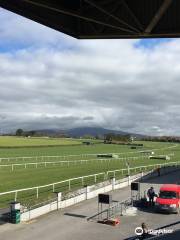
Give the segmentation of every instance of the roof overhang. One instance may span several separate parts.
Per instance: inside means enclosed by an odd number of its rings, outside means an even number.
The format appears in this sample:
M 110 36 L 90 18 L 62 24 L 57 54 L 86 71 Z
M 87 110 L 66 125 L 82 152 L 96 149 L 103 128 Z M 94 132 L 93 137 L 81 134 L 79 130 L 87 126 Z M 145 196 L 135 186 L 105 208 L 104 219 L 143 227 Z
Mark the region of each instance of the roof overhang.
M 110 38 L 108 39 L 119 38 L 143 38 L 180 37 L 180 1 L 176 0 L 12 0 L 0 0 L 0 6 L 6 9 L 42 24 L 79 39 L 103 39 Z

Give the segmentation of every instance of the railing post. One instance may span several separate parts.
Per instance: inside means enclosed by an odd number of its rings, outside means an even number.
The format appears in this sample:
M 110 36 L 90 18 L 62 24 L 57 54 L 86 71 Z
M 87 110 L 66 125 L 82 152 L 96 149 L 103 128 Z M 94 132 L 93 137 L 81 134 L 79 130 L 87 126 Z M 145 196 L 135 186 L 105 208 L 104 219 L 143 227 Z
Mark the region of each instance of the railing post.
M 128 177 L 128 186 L 130 186 L 131 180 L 130 174 Z
M 86 186 L 86 200 L 89 199 L 88 194 L 90 191 L 90 187 L 88 186 Z
M 39 194 L 39 188 L 37 186 L 36 191 L 36 196 L 38 200 Z
M 112 190 L 115 190 L 115 184 L 116 182 L 115 178 L 112 178 Z
M 15 199 L 14 199 L 16 203 L 17 199 L 17 194 L 18 192 L 16 190 L 15 195 Z
M 57 194 L 57 211 L 61 206 L 60 204 L 62 200 L 62 194 L 63 193 L 59 192 Z
M 69 192 L 71 189 L 71 180 L 69 180 Z

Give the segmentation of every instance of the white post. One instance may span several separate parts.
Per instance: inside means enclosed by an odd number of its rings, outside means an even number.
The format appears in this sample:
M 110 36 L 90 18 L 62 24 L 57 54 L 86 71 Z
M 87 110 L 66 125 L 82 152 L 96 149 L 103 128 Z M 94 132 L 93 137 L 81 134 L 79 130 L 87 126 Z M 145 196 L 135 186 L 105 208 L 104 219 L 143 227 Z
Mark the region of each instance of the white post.
M 39 188 L 37 186 L 37 190 L 36 193 L 37 199 L 39 196 L 39 190 L 38 192 Z
M 115 178 L 112 178 L 112 190 L 115 190 L 115 182 L 116 182 Z
M 69 192 L 71 189 L 71 180 L 69 180 Z
M 94 181 L 96 184 L 97 179 L 96 175 L 94 175 Z
M 12 172 L 14 169 L 14 165 L 12 163 Z
M 128 177 L 128 186 L 130 186 L 131 181 L 131 177 L 129 175 Z
M 84 186 L 84 178 L 82 176 L 82 186 Z
M 62 200 L 62 193 L 60 192 L 58 193 L 57 194 L 57 211 L 61 206 L 60 204 Z
M 88 186 L 86 186 L 86 200 L 89 199 L 88 194 L 90 191 L 90 187 Z
M 18 192 L 16 190 L 15 195 L 15 203 L 17 200 L 17 194 Z

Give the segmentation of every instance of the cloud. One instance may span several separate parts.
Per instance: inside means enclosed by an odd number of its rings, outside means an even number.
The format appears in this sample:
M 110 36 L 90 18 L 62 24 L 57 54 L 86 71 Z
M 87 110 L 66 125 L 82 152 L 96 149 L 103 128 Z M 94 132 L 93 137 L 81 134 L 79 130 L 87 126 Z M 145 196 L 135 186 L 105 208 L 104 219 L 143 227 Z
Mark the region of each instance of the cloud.
M 0 62 L 0 121 L 1 131 L 12 131 L 20 127 L 27 129 L 52 128 L 69 128 L 81 126 L 98 126 L 125 131 L 155 135 L 164 134 L 180 135 L 180 129 L 179 125 L 180 115 L 179 88 L 180 65 L 179 61 L 180 49 L 179 40 L 165 41 L 159 41 L 155 46 L 146 48 L 137 40 L 92 40 L 78 41 L 55 31 L 0 9 L 0 18 L 1 22 L 0 33 L 2 37 L 0 41 Z

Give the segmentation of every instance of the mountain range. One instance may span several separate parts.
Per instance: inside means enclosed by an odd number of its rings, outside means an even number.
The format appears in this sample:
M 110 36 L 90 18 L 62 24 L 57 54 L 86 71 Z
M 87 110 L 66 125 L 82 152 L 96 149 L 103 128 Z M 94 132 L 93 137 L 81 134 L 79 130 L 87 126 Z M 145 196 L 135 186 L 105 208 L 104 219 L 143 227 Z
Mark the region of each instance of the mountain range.
M 60 135 L 66 135 L 70 137 L 73 137 L 78 138 L 82 137 L 86 135 L 87 137 L 87 135 L 96 137 L 97 136 L 102 137 L 106 134 L 110 133 L 118 135 L 130 135 L 136 137 L 142 137 L 144 136 L 140 134 L 136 134 L 122 131 L 116 130 L 107 129 L 99 127 L 77 127 L 79 128 L 74 128 L 65 130 L 57 129 L 50 129 L 36 130 L 36 133 L 53 136 Z

